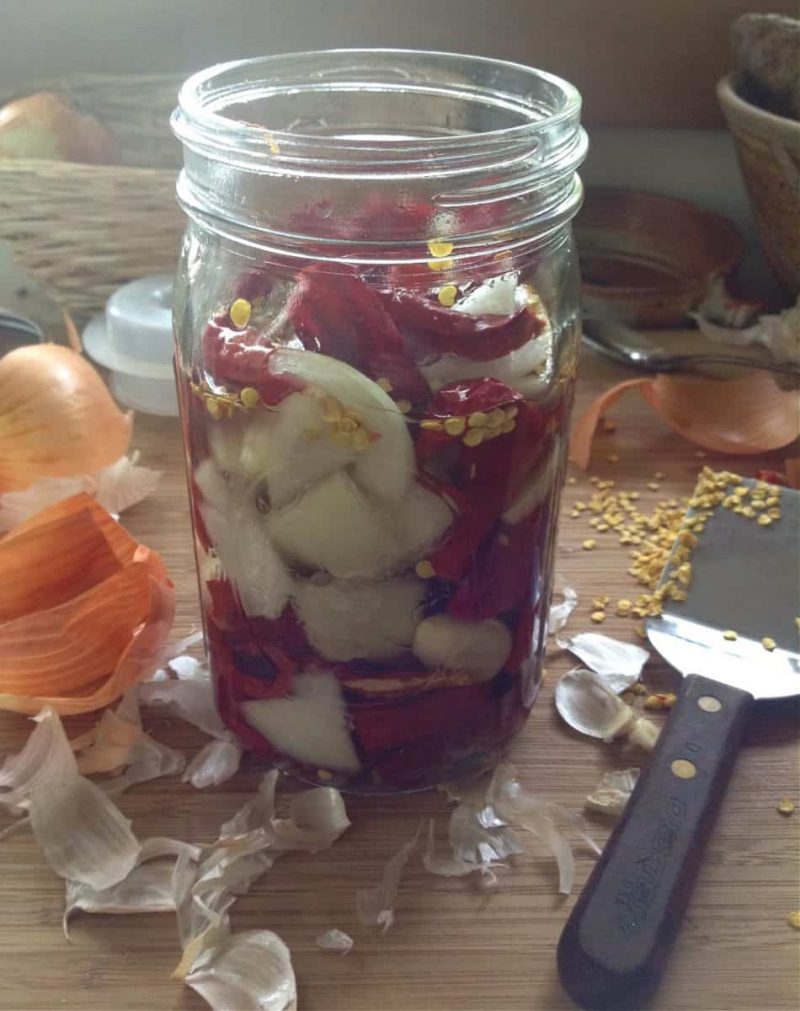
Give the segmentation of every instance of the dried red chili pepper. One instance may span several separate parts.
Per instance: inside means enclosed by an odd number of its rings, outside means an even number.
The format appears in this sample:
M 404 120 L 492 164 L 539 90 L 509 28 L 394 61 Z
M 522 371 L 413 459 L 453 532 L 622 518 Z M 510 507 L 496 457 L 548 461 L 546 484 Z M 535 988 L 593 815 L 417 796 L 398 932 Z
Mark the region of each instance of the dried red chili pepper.
M 259 299 L 265 299 L 273 289 L 274 281 L 268 265 L 262 267 L 253 269 L 245 272 L 239 276 L 236 282 L 231 302 L 238 298 L 242 298 L 252 303 Z M 230 319 L 226 316 L 227 325 L 232 325 Z
M 499 524 L 492 535 L 480 546 L 473 559 L 473 563 L 466 571 L 447 606 L 448 613 L 465 620 L 479 620 L 495 617 L 514 608 L 538 580 L 539 561 L 537 550 L 544 526 L 540 509 L 535 514 L 514 525 Z
M 428 396 L 428 386 L 412 359 L 399 331 L 385 310 L 378 295 L 359 275 L 355 268 L 341 266 L 335 274 L 321 264 L 315 264 L 301 271 L 287 305 L 287 314 L 305 348 L 322 353 L 349 363 L 373 378 L 388 379 L 396 396 L 414 401 Z
M 488 361 L 507 354 L 517 349 L 543 331 L 546 322 L 530 307 L 526 306 L 509 316 L 492 316 L 474 317 L 443 306 L 438 302 L 407 291 L 385 291 L 380 293 L 384 306 L 397 325 L 406 332 L 420 351 L 429 355 L 454 354 L 477 361 Z
M 382 705 L 351 706 L 348 713 L 365 756 L 374 757 L 426 738 L 438 739 L 441 747 L 447 734 L 467 733 L 469 725 L 480 725 L 486 721 L 488 688 L 486 684 L 476 684 L 424 693 L 415 698 L 408 698 Z
M 451 416 L 466 417 L 478 411 L 486 413 L 496 408 L 511 406 L 522 402 L 523 398 L 519 392 L 501 381 L 491 377 L 454 382 L 443 387 L 436 393 L 431 402 L 430 412 L 433 417 L 443 418 Z
M 289 373 L 274 374 L 270 371 L 269 362 L 275 348 L 258 343 L 259 335 L 256 331 L 233 331 L 217 319 L 208 325 L 203 337 L 204 366 L 215 382 L 226 386 L 255 388 L 266 405 L 274 406 L 282 402 L 287 396 L 304 388 L 304 383 Z
M 755 476 L 757 480 L 779 486 L 789 487 L 787 474 L 768 469 L 762 469 L 755 472 Z
M 485 439 L 478 445 L 467 445 L 464 440 L 470 430 L 466 424 L 463 431 L 450 436 L 442 429 L 421 429 L 415 446 L 419 467 L 426 468 L 436 492 L 455 501 L 459 514 L 445 538 L 426 556 L 436 575 L 444 579 L 458 581 L 474 565 L 480 544 L 499 520 L 505 506 L 528 475 L 517 463 L 531 458 L 531 447 L 545 429 L 546 419 L 542 411 L 523 401 L 520 394 L 496 379 L 485 378 L 451 384 L 438 392 L 431 406 L 431 414 L 437 420 L 449 418 L 465 418 L 477 428 L 487 425 L 486 415 L 497 407 L 515 407 L 514 430 Z M 452 484 L 434 478 L 437 471 L 445 469 L 452 475 Z

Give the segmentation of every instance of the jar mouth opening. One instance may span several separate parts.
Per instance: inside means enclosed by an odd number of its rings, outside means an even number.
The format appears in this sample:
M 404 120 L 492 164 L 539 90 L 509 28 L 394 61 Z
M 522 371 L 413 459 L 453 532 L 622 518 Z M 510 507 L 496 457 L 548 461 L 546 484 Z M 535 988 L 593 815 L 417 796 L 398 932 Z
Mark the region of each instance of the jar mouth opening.
M 556 76 L 515 63 L 450 53 L 392 49 L 342 49 L 277 55 L 220 64 L 196 73 L 183 84 L 172 120 L 173 131 L 188 149 L 239 168 L 266 173 L 352 174 L 354 167 L 373 176 L 451 175 L 474 170 L 476 161 L 501 163 L 535 156 L 541 165 L 569 171 L 582 156 L 578 140 L 581 96 L 575 87 Z M 370 118 L 364 119 L 364 93 L 369 93 Z

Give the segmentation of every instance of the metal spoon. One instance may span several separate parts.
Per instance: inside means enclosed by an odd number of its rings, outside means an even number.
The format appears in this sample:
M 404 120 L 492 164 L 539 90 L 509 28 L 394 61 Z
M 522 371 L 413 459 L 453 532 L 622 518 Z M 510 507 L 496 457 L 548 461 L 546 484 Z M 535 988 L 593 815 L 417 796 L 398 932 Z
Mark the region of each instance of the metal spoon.
M 765 349 L 757 347 L 726 350 L 705 339 L 699 331 L 638 331 L 620 322 L 612 322 L 589 316 L 584 318 L 584 338 L 590 346 L 621 363 L 651 372 L 670 372 L 687 371 L 703 366 L 732 366 L 764 370 L 796 378 L 800 377 L 800 363 L 787 361 L 779 362 Z M 702 350 L 667 352 L 657 346 L 658 337 L 668 334 L 672 337 L 681 337 L 702 344 Z

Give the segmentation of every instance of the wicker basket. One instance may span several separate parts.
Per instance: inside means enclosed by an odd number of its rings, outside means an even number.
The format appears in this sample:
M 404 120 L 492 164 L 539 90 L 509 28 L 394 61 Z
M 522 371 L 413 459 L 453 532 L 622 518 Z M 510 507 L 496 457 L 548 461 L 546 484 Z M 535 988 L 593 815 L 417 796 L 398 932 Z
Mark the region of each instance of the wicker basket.
M 186 221 L 175 200 L 175 179 L 181 160 L 180 147 L 170 133 L 168 122 L 182 77 L 176 75 L 134 76 L 84 75 L 56 81 L 40 81 L 25 90 L 25 94 L 48 89 L 69 96 L 81 109 L 97 117 L 113 131 L 121 146 L 122 165 L 100 166 L 40 160 L 0 160 L 0 240 L 11 242 L 16 260 L 55 295 L 75 319 L 82 320 L 101 310 L 109 294 L 120 284 L 147 274 L 173 271 Z
M 772 114 L 748 102 L 738 94 L 730 77 L 718 82 L 717 93 L 722 110 L 733 137 L 742 173 L 756 221 L 762 248 L 773 271 L 793 298 L 800 294 L 800 122 Z

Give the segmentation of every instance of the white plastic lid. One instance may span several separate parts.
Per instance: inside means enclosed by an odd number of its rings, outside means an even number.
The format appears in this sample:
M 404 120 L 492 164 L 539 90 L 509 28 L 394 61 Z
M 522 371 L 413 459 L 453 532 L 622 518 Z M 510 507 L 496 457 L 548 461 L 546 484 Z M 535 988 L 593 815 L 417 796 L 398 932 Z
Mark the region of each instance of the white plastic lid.
M 105 315 L 94 317 L 83 331 L 83 348 L 92 359 L 111 370 L 110 385 L 117 399 L 125 405 L 144 412 L 163 415 L 177 415 L 178 408 L 172 362 L 173 352 L 172 311 L 171 307 L 173 279 L 170 275 L 156 275 L 137 280 L 118 289 L 108 300 Z
M 169 275 L 156 275 L 142 278 L 121 287 L 109 299 L 106 306 L 106 317 L 109 350 L 121 361 L 128 360 L 134 363 L 159 365 L 171 368 L 173 350 L 172 299 L 173 278 Z

